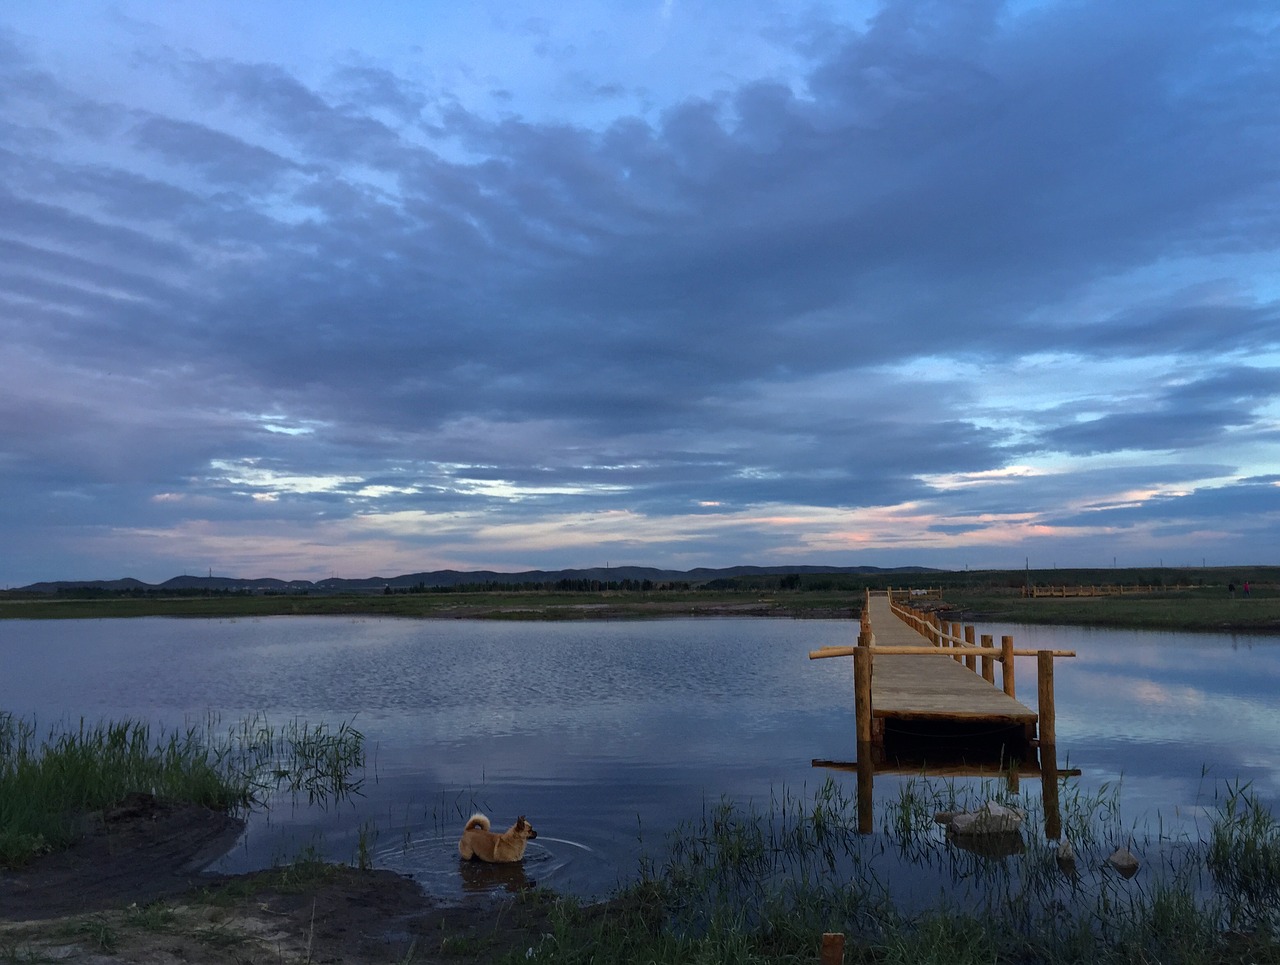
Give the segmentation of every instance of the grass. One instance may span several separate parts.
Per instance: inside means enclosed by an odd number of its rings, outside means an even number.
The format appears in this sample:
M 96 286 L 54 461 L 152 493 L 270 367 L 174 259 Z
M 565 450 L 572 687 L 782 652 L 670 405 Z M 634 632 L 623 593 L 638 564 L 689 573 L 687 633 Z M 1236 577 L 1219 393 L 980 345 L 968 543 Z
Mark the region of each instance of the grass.
M 817 587 L 788 590 L 745 584 L 728 589 L 574 592 L 543 590 L 450 593 L 163 597 L 66 598 L 0 598 L 0 618 L 51 619 L 132 617 L 161 615 L 213 618 L 259 617 L 274 615 L 326 615 L 529 620 L 639 619 L 697 615 L 852 618 L 857 615 L 865 585 L 893 583 L 843 577 L 843 583 L 828 577 Z M 897 578 L 904 583 L 941 585 L 946 602 L 957 610 L 991 621 L 1146 629 L 1254 632 L 1280 632 L 1280 569 L 1259 567 L 1249 598 L 1243 597 L 1236 571 L 1045 571 L 994 573 L 933 573 Z M 1168 587 L 1152 593 L 1080 598 L 1022 598 L 1021 587 L 1027 577 L 1038 583 L 1085 585 L 1135 583 Z M 1230 579 L 1238 586 L 1234 597 L 1226 590 Z
M 1014 792 L 1005 781 L 907 780 L 880 811 L 877 834 L 860 835 L 854 788 L 830 778 L 812 791 L 776 791 L 763 801 L 711 800 L 642 861 L 637 880 L 603 903 L 588 904 L 535 889 L 486 915 L 484 928 L 417 935 L 424 949 L 437 945 L 448 960 L 663 965 L 667 963 L 813 963 L 824 931 L 844 933 L 848 963 L 1018 963 L 1211 963 L 1280 962 L 1280 824 L 1247 784 L 1219 789 L 1208 819 L 1174 835 L 1157 822 L 1154 832 L 1125 825 L 1116 784 L 1085 791 L 1069 780 L 1060 789 L 1063 829 L 1078 859 L 1074 874 L 1065 874 L 1057 862 L 1057 843 L 1042 838 L 1043 816 L 1035 787 Z M 303 766 L 351 755 L 333 745 L 355 741 L 354 731 L 326 732 L 299 726 L 276 731 L 259 722 L 241 722 L 220 742 L 201 741 L 189 732 L 152 739 L 135 723 L 55 730 L 41 744 L 50 779 L 68 765 L 53 763 L 69 747 L 74 759 L 130 760 L 129 748 L 151 748 L 146 757 L 230 766 L 225 791 L 233 801 L 251 801 L 269 777 L 306 794 L 307 781 L 293 779 Z M 161 903 L 68 919 L 52 939 L 105 954 L 123 954 L 148 936 L 176 947 L 185 939 L 231 960 L 260 943 L 238 924 L 238 909 L 255 906 L 262 889 L 309 896 L 335 881 L 341 869 L 303 851 L 296 860 L 251 878 L 229 880 L 182 907 Z M 991 858 L 960 846 L 933 820 L 936 812 L 974 809 L 992 799 L 1026 813 L 1019 852 Z M 0 946 L 0 961 L 42 961 L 52 945 L 12 929 Z M 1107 868 L 1105 858 L 1117 844 L 1127 844 L 1144 859 L 1138 877 L 1125 880 Z M 34 726 L 7 720 L 9 748 L 35 744 Z M 353 864 L 368 866 L 378 829 L 365 823 Z M 889 875 L 911 875 L 913 898 L 904 900 Z M 491 923 L 506 914 L 530 924 L 500 932 Z M 440 803 L 443 810 L 467 809 L 459 799 Z M 284 748 L 287 743 L 305 748 L 295 759 Z M 293 936 L 309 957 L 309 937 Z M 153 763 L 135 769 L 154 779 Z M 99 766 L 100 775 L 130 768 Z
M 1274 633 L 1280 630 L 1280 589 L 1273 585 L 1254 586 L 1249 597 L 1229 594 L 1224 586 L 1194 587 L 1166 590 L 1154 593 L 1104 597 L 1054 598 L 1024 598 L 1018 589 L 957 588 L 944 593 L 947 604 L 975 619 L 997 622 L 1210 632 L 1224 631 Z
M 271 793 L 283 790 L 316 802 L 359 792 L 361 779 L 352 776 L 364 763 L 363 735 L 350 724 L 312 726 L 296 721 L 277 729 L 261 717 L 245 720 L 220 735 L 213 732 L 216 722 L 172 732 L 154 731 L 147 723 L 133 720 L 55 726 L 42 735 L 35 722 L 0 711 L 0 866 L 17 867 L 44 851 L 65 847 L 79 835 L 86 816 L 105 810 L 135 792 L 150 794 L 162 800 L 187 802 L 228 811 L 266 802 Z
M 658 617 L 723 612 L 724 607 L 749 608 L 752 614 L 777 616 L 850 615 L 859 597 L 849 590 L 833 589 L 792 593 L 690 591 L 635 591 L 565 592 L 549 590 L 403 594 L 251 595 L 172 597 L 107 597 L 75 599 L 62 596 L 0 598 L 0 618 L 39 619 L 119 618 L 147 616 L 171 616 L 221 618 L 285 615 L 359 615 L 419 618 L 471 618 L 517 620 L 567 620 Z
M 857 835 L 856 801 L 831 780 L 808 797 L 782 794 L 762 808 L 721 800 L 673 834 L 661 859 L 648 861 L 640 881 L 603 906 L 558 900 L 548 930 L 531 946 L 513 951 L 507 961 L 655 963 L 814 962 L 823 931 L 847 935 L 846 961 L 874 963 L 1210 963 L 1280 961 L 1280 827 L 1248 788 L 1229 788 L 1206 835 L 1170 841 L 1161 831 L 1152 837 L 1121 824 L 1114 787 L 1089 796 L 1063 794 L 1069 813 L 1063 816 L 1079 860 L 1076 876 L 1065 875 L 1056 863 L 1056 843 L 1038 839 L 1038 803 L 993 783 L 977 789 L 921 779 L 885 810 L 881 835 Z M 1001 859 L 985 858 L 957 847 L 933 821 L 930 811 L 974 807 L 993 796 L 1028 811 L 1024 853 Z M 895 852 L 939 885 L 937 899 L 923 911 L 903 912 L 876 875 L 877 855 L 886 849 Z M 1104 859 L 1117 841 L 1132 841 L 1147 857 L 1140 875 L 1127 881 L 1108 869 Z

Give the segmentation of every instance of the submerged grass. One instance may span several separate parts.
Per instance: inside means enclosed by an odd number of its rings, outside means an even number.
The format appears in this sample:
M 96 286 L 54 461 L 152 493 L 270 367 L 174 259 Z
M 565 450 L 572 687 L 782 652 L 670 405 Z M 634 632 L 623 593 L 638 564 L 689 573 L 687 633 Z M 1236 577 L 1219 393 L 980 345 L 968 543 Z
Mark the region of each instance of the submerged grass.
M 261 716 L 245 720 L 217 735 L 215 720 L 179 731 L 154 730 L 148 723 L 135 720 L 57 725 L 42 734 L 35 721 L 0 712 L 0 866 L 19 866 L 43 851 L 65 847 L 78 836 L 86 815 L 109 808 L 134 792 L 150 794 L 162 800 L 188 802 L 227 812 L 268 802 L 270 795 L 283 790 L 295 795 L 306 794 L 311 803 L 336 799 L 359 791 L 361 779 L 353 776 L 364 764 L 363 735 L 345 721 L 335 729 L 295 721 L 276 729 Z
M 775 794 L 766 808 L 722 799 L 673 833 L 661 858 L 644 861 L 641 880 L 604 905 L 586 908 L 573 901 L 559 901 L 548 932 L 509 960 L 556 962 L 814 962 L 822 932 L 841 932 L 847 937 L 846 962 L 1047 963 L 1280 962 L 1280 826 L 1245 786 L 1228 790 L 1206 834 L 1148 835 L 1121 824 L 1115 786 L 1089 794 L 1066 793 L 1063 825 L 1076 857 L 1070 869 L 1061 862 L 1057 842 L 1041 838 L 1039 802 L 994 783 L 977 786 L 921 779 L 908 782 L 885 810 L 880 834 L 857 835 L 856 800 L 832 779 L 809 795 Z M 1017 848 L 994 854 L 969 849 L 933 821 L 933 810 L 970 809 L 996 798 L 1027 812 Z M 1146 856 L 1139 876 L 1126 880 L 1105 863 L 1116 844 L 1130 844 Z M 912 878 L 917 895 L 907 904 L 893 898 L 880 870 L 889 864 Z

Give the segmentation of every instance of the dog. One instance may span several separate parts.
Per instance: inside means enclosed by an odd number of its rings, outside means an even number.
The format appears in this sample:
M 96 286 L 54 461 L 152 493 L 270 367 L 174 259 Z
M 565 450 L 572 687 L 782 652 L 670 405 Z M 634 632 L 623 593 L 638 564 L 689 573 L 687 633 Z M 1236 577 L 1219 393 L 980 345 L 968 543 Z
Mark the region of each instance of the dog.
M 537 832 L 522 814 L 510 828 L 502 833 L 491 832 L 489 819 L 483 813 L 475 813 L 467 821 L 457 847 L 463 860 L 479 860 L 492 863 L 510 863 L 522 861 L 528 840 L 537 838 Z

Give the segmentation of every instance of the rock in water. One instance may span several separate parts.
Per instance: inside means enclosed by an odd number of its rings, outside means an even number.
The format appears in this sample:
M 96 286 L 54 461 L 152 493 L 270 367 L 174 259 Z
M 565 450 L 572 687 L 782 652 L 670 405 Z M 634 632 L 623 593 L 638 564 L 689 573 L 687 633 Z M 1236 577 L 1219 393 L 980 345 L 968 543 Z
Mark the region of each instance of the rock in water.
M 947 826 L 949 831 L 958 835 L 981 834 L 1007 834 L 1019 831 L 1024 817 L 1016 810 L 990 801 L 976 811 L 953 814 Z
M 1076 879 L 1078 875 L 1076 860 L 1073 849 L 1068 839 L 1064 838 L 1059 842 L 1056 853 L 1056 863 L 1061 872 L 1070 879 Z
M 1107 863 L 1125 879 L 1130 879 L 1136 874 L 1140 867 L 1140 863 L 1137 857 L 1125 847 L 1120 846 L 1107 858 Z

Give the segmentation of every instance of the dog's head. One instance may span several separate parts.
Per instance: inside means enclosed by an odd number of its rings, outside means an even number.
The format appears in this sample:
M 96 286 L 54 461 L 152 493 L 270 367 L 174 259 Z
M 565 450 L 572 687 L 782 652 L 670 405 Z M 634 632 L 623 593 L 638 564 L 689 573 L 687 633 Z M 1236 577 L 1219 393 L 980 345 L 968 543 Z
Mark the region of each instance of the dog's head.
M 537 832 L 530 823 L 526 820 L 525 816 L 522 815 L 518 817 L 514 830 L 517 835 L 526 839 L 533 839 L 537 837 Z

